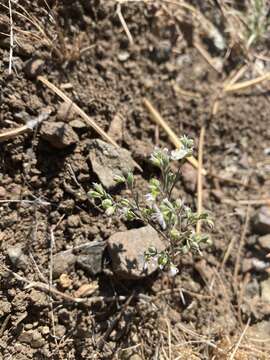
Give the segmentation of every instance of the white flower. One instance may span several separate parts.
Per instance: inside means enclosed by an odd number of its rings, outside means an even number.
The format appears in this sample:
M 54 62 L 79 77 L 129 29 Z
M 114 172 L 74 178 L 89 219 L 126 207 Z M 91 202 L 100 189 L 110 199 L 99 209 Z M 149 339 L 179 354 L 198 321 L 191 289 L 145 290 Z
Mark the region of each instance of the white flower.
M 174 150 L 171 152 L 171 159 L 174 160 L 179 160 L 183 159 L 187 156 L 191 154 L 190 149 L 184 148 L 186 147 L 181 147 L 181 148 Z
M 164 231 L 167 227 L 167 226 L 162 213 L 159 208 L 158 208 L 156 204 L 153 204 L 153 208 L 155 212 L 152 216 L 152 220 L 156 221 L 161 227 Z
M 154 196 L 150 193 L 147 193 L 145 196 L 145 198 L 146 202 L 151 203 L 153 203 L 155 200 Z
M 179 271 L 177 267 L 174 265 L 170 265 L 169 271 L 168 275 L 169 273 L 169 276 L 173 277 L 176 276 Z

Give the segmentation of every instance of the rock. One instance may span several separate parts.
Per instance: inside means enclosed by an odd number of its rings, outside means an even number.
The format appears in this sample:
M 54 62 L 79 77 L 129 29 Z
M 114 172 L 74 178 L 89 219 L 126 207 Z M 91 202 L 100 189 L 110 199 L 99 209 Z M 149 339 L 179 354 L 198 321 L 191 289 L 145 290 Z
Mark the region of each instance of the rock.
M 64 274 L 61 274 L 59 278 L 59 282 L 60 286 L 64 289 L 68 289 L 72 284 L 72 280 L 71 279 L 68 275 L 63 273 Z
M 264 301 L 270 303 L 270 276 L 268 279 L 261 282 L 261 297 L 262 301 Z
M 77 265 L 88 272 L 89 272 L 89 274 L 94 276 L 101 272 L 102 270 L 102 262 L 103 254 L 105 246 L 105 242 L 99 241 L 93 241 L 88 243 L 81 245 L 76 249 L 74 249 L 74 253 L 76 254 L 77 258 Z
M 38 330 L 28 330 L 30 331 L 25 331 L 21 333 L 19 337 L 19 341 L 31 345 L 32 348 L 39 348 L 45 345 L 46 341 L 45 340 L 42 336 Z
M 71 227 L 79 227 L 80 223 L 80 219 L 79 215 L 72 215 L 68 217 L 67 222 L 68 226 Z
M 31 79 L 33 79 L 40 75 L 42 71 L 44 66 L 44 61 L 41 59 L 33 58 L 25 62 L 24 67 L 24 71 L 27 77 Z
M 181 172 L 180 172 L 182 177 L 184 186 L 186 190 L 187 191 L 192 193 L 196 192 L 197 184 L 197 172 L 192 165 L 187 162 L 183 164 L 183 165 L 181 168 Z
M 6 196 L 6 191 L 4 187 L 0 186 L 0 199 L 4 199 Z
M 64 251 L 57 254 L 53 257 L 53 265 L 54 263 L 53 270 L 53 277 L 56 278 L 60 276 L 61 274 L 66 273 L 74 266 L 76 261 L 76 257 L 72 252 L 71 250 L 66 250 L 68 251 Z
M 57 110 L 57 120 L 65 122 L 67 122 L 74 118 L 74 111 L 71 104 L 66 102 L 62 102 L 59 106 Z
M 6 298 L 4 299 L 0 299 L 0 318 L 5 315 L 10 313 L 11 309 L 11 304 Z
M 98 177 L 103 186 L 108 189 L 117 185 L 114 179 L 116 175 L 122 175 L 134 169 L 134 162 L 129 151 L 125 149 L 121 148 L 117 148 L 110 144 L 98 139 L 94 139 L 89 144 L 89 158 L 91 162 L 93 170 Z
M 26 269 L 28 263 L 28 259 L 26 255 L 23 253 L 23 249 L 21 245 L 16 245 L 8 248 L 7 253 L 11 263 L 19 269 Z
M 118 56 L 118 59 L 120 62 L 124 62 L 128 60 L 130 56 L 130 53 L 126 51 L 121 51 L 120 53 L 119 51 L 117 58 Z
M 262 236 L 258 238 L 258 242 L 259 244 L 264 250 L 269 251 L 270 251 L 270 234 L 268 234 L 263 236 Z
M 263 235 L 270 234 L 270 207 L 264 206 L 262 206 L 254 216 L 252 219 L 252 222 L 253 230 L 257 233 L 261 235 Z
M 79 140 L 78 136 L 69 125 L 62 122 L 58 122 L 54 123 L 50 122 L 44 122 L 42 125 L 40 130 L 41 138 L 47 141 L 54 147 L 58 149 L 63 149 L 68 146 L 76 144 Z
M 29 295 L 29 298 L 32 304 L 33 303 L 35 306 L 42 307 L 48 306 L 48 296 L 44 292 L 36 290 L 37 289 L 32 289 Z
M 123 140 L 123 127 L 124 123 L 123 118 L 120 113 L 116 113 L 111 122 L 107 133 L 108 133 L 109 136 L 117 142 L 119 142 Z
M 74 293 L 73 296 L 76 298 L 80 298 L 92 295 L 95 291 L 99 288 L 98 283 L 97 281 L 93 281 L 92 283 L 88 284 L 84 284 L 79 287 Z
M 72 128 L 80 130 L 83 129 L 87 128 L 87 125 L 82 121 L 78 119 L 77 119 L 70 121 L 69 125 L 72 127 Z
M 148 247 L 154 247 L 159 251 L 165 250 L 165 244 L 159 237 L 157 232 L 149 225 L 138 229 L 134 229 L 116 233 L 111 236 L 108 241 L 108 250 L 112 260 L 113 271 L 120 277 L 127 279 L 139 279 L 149 275 L 158 269 L 158 265 L 153 262 L 148 264 L 147 269 L 145 267 L 144 252 L 150 248 Z

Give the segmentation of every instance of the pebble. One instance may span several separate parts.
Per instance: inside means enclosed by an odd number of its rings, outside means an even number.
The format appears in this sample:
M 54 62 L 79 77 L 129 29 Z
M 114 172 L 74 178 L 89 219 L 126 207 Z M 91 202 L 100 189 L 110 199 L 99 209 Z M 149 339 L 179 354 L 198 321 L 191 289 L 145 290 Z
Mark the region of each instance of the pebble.
M 43 69 L 45 63 L 44 62 L 42 59 L 33 58 L 25 62 L 24 67 L 24 71 L 27 77 L 31 79 L 33 79 L 40 75 Z
M 115 274 L 122 278 L 129 279 L 139 279 L 149 275 L 158 269 L 158 266 L 155 262 L 147 263 L 147 269 L 145 269 L 145 263 L 144 254 L 151 246 L 156 248 L 159 252 L 165 249 L 165 244 L 159 237 L 158 233 L 149 225 L 144 227 L 115 233 L 108 239 L 108 249 L 112 262 L 112 267 Z
M 7 254 L 12 264 L 19 269 L 23 269 L 22 270 L 26 269 L 28 263 L 28 259 L 26 255 L 23 253 L 23 249 L 21 245 L 14 245 L 16 246 L 12 246 L 7 249 Z
M 68 275 L 69 274 L 62 273 L 64 274 L 61 274 L 59 278 L 59 282 L 60 286 L 64 289 L 68 289 L 72 284 L 72 280 L 71 279 Z
M 93 283 L 88 284 L 84 284 L 79 287 L 74 293 L 73 296 L 76 298 L 80 298 L 92 295 L 98 288 L 98 282 L 96 281 L 91 282 Z
M 38 330 L 28 330 L 30 331 L 25 331 L 20 334 L 19 337 L 19 341 L 31 345 L 32 348 L 39 348 L 45 345 L 45 340 L 42 336 Z
M 270 251 L 270 234 L 268 234 L 263 236 L 262 236 L 258 238 L 258 242 L 261 247 L 262 248 L 267 251 Z
M 41 137 L 44 140 L 48 141 L 52 147 L 54 147 L 58 149 L 63 149 L 69 146 L 76 144 L 79 140 L 78 135 L 73 131 L 72 127 L 67 124 L 63 122 L 54 122 L 56 123 L 48 122 L 44 122 L 41 127 L 40 131 Z
M 3 199 L 6 197 L 6 191 L 4 187 L 0 186 L 0 198 Z
M 94 241 L 81 245 L 78 249 L 74 249 L 74 253 L 76 254 L 77 258 L 77 263 L 78 267 L 79 267 L 86 271 L 91 275 L 94 276 L 101 272 L 102 270 L 102 263 L 103 255 L 105 247 L 105 242 L 101 241 Z
M 89 158 L 94 172 L 97 176 L 104 187 L 107 189 L 113 188 L 117 185 L 114 179 L 116 175 L 122 175 L 134 169 L 134 162 L 129 151 L 125 149 L 121 148 L 117 148 L 110 144 L 98 139 L 96 139 L 89 142 Z
M 58 278 L 61 274 L 69 272 L 73 266 L 74 266 L 76 261 L 76 256 L 71 252 L 73 251 L 67 250 L 69 251 L 64 251 L 57 254 L 53 257 L 53 276 L 54 278 Z
M 253 215 L 252 222 L 253 230 L 258 234 L 263 235 L 270 234 L 270 207 L 264 206 L 260 208 L 254 216 Z
M 78 215 L 72 215 L 68 217 L 67 222 L 68 226 L 71 227 L 79 227 L 81 222 L 80 221 L 80 216 Z
M 33 304 L 38 307 L 43 307 L 48 306 L 48 299 L 47 294 L 41 291 L 35 290 L 37 289 L 32 289 L 29 295 L 29 298 L 32 303 Z

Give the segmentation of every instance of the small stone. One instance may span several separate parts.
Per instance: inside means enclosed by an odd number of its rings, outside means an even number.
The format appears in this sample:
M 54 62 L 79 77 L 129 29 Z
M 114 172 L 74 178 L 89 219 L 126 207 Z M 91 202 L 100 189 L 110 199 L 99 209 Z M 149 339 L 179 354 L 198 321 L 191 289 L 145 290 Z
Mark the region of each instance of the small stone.
M 261 235 L 263 235 L 270 234 L 270 207 L 264 206 L 260 208 L 254 216 L 252 220 L 253 230 L 257 233 Z
M 7 299 L 3 300 L 5 299 L 0 299 L 0 317 L 4 316 L 5 315 L 10 313 L 11 309 L 11 304 Z
M 117 185 L 114 179 L 116 175 L 122 175 L 134 169 L 134 162 L 129 151 L 125 149 L 121 148 L 117 148 L 110 144 L 98 139 L 94 139 L 89 144 L 89 158 L 94 172 L 98 177 L 103 186 L 107 189 L 113 188 Z
M 84 122 L 78 119 L 76 119 L 71 121 L 70 122 L 69 124 L 72 128 L 77 129 L 85 129 L 87 126 Z
M 61 274 L 66 273 L 75 265 L 76 260 L 76 256 L 69 250 L 65 251 L 64 251 L 57 254 L 53 257 L 53 265 L 54 263 L 53 270 L 53 277 L 56 278 L 60 276 Z
M 36 290 L 37 289 L 32 289 L 29 295 L 29 298 L 30 300 L 35 306 L 42 307 L 48 306 L 48 298 L 46 294 L 44 292 Z
M 128 60 L 130 56 L 130 53 L 126 51 L 122 51 L 118 53 L 118 60 L 122 62 L 124 62 Z
M 88 243 L 87 243 L 80 246 L 76 249 L 74 249 L 74 252 L 77 256 L 77 265 L 86 271 L 91 275 L 95 276 L 96 275 L 102 271 L 102 260 L 105 246 L 105 242 L 99 241 L 93 241 Z
M 0 199 L 4 199 L 6 196 L 6 191 L 4 187 L 0 186 Z
M 55 326 L 55 334 L 58 338 L 62 339 L 66 332 L 66 329 L 64 325 L 61 325 L 59 324 Z
M 23 253 L 23 249 L 21 245 L 16 245 L 8 248 L 7 253 L 10 260 L 13 265 L 19 269 L 23 269 L 22 270 L 26 269 L 28 263 L 28 259 L 26 255 Z
M 19 341 L 31 345 L 32 348 L 39 348 L 45 345 L 45 340 L 42 336 L 39 331 L 35 330 L 28 330 L 30 331 L 25 331 L 21 333 L 19 337 Z
M 76 298 L 80 298 L 92 295 L 98 288 L 98 282 L 96 281 L 91 282 L 93 283 L 88 284 L 84 284 L 77 289 L 74 293 L 73 296 Z
M 33 79 L 40 75 L 43 69 L 44 65 L 44 61 L 41 59 L 33 58 L 35 59 L 31 59 L 25 62 L 24 67 L 24 71 L 28 78 Z
M 72 284 L 72 280 L 71 279 L 68 275 L 69 274 L 61 274 L 59 278 L 59 282 L 60 286 L 64 289 L 68 289 Z
M 193 193 L 196 192 L 197 182 L 197 172 L 192 165 L 186 162 L 183 165 L 181 168 L 181 174 L 183 181 L 184 186 L 187 192 Z
M 64 102 L 60 104 L 57 111 L 57 120 L 65 122 L 67 122 L 74 118 L 74 112 L 70 103 Z
M 258 238 L 258 242 L 259 244 L 264 250 L 269 251 L 270 251 L 270 234 L 268 234 L 263 236 L 262 236 Z
M 138 229 L 134 229 L 116 233 L 111 236 L 108 241 L 108 250 L 112 260 L 113 271 L 120 277 L 127 279 L 139 279 L 149 275 L 158 269 L 158 265 L 154 262 L 149 262 L 146 269 L 145 264 L 144 253 L 151 247 L 155 247 L 159 251 L 165 250 L 165 244 L 159 237 L 158 233 L 149 225 Z
M 68 217 L 67 222 L 68 226 L 71 227 L 79 227 L 79 226 L 81 222 L 80 223 L 80 219 L 79 215 L 72 215 Z
M 268 279 L 261 282 L 261 297 L 262 301 L 264 301 L 270 303 L 270 276 Z
M 66 147 L 76 144 L 79 140 L 78 136 L 69 125 L 62 122 L 58 122 L 54 123 L 50 122 L 44 122 L 42 125 L 40 130 L 41 138 L 49 142 L 51 146 L 52 146 L 58 149 L 63 149 Z

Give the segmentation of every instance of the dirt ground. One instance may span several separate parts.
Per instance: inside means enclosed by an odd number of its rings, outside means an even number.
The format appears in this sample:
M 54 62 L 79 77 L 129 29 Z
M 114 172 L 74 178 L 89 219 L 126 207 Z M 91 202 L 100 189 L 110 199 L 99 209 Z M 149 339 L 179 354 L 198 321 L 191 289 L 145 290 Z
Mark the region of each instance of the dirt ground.
M 0 96 L 0 135 L 17 128 L 50 109 L 50 116 L 34 129 L 0 141 L 0 261 L 0 359 L 133 359 L 232 359 L 270 359 L 270 291 L 267 250 L 258 244 L 259 235 L 252 226 L 252 218 L 262 205 L 269 205 L 270 191 L 270 160 L 269 81 L 261 81 L 242 90 L 226 91 L 223 84 L 244 68 L 235 84 L 259 77 L 270 71 L 269 42 L 266 28 L 262 38 L 247 46 L 240 27 L 230 28 L 232 24 L 226 16 L 229 4 L 225 1 L 122 1 L 121 12 L 130 34 L 124 28 L 117 14 L 118 4 L 115 0 L 39 1 L 11 1 L 13 26 L 10 30 L 9 1 L 1 1 L 0 26 L 1 91 Z M 141 189 L 146 189 L 147 179 L 157 171 L 150 167 L 145 159 L 156 146 L 173 148 L 167 134 L 153 123 L 142 101 L 147 98 L 177 135 L 185 134 L 194 139 L 197 150 L 201 127 L 205 126 L 204 167 L 210 175 L 204 178 L 203 207 L 212 213 L 215 225 L 211 236 L 213 245 L 200 256 L 185 256 L 181 261 L 180 271 L 173 283 L 162 271 L 140 281 L 122 281 L 111 272 L 110 258 L 105 248 L 103 258 L 103 270 L 94 277 L 78 265 L 53 278 L 53 285 L 61 294 L 48 292 L 52 268 L 52 255 L 94 240 L 106 240 L 117 231 L 127 229 L 127 224 L 116 217 L 109 219 L 94 208 L 86 195 L 96 178 L 89 159 L 89 140 L 101 137 L 75 113 L 66 115 L 67 107 L 57 95 L 38 79 L 37 75 L 42 75 L 66 94 L 122 147 L 128 149 L 143 171 L 136 170 L 136 179 Z M 44 124 L 57 122 L 71 123 L 73 137 L 71 146 L 55 146 L 43 136 L 41 129 Z M 196 171 L 186 168 L 176 190 L 194 210 L 197 204 Z M 237 0 L 231 7 L 237 15 L 247 13 L 250 2 Z M 91 289 L 85 304 L 72 301 L 83 285 Z M 216 26 L 225 44 L 218 44 L 209 23 Z M 111 124 L 117 118 L 121 123 L 116 132 L 112 132 Z M 12 37 L 14 41 L 10 72 L 10 42 Z M 20 251 L 20 262 L 13 261 Z

